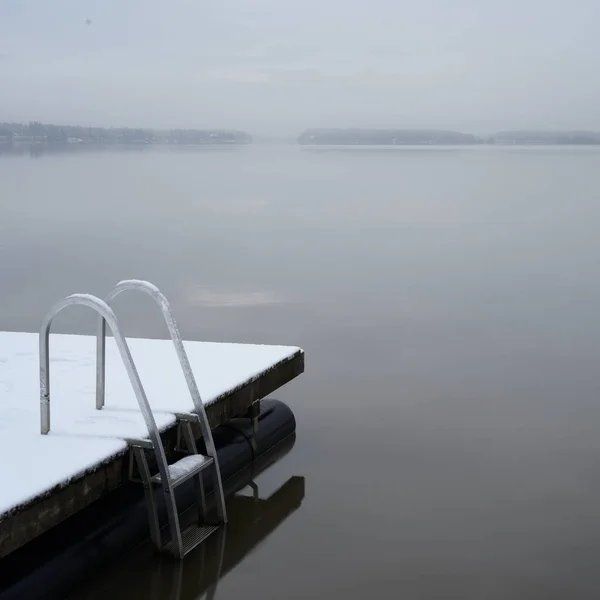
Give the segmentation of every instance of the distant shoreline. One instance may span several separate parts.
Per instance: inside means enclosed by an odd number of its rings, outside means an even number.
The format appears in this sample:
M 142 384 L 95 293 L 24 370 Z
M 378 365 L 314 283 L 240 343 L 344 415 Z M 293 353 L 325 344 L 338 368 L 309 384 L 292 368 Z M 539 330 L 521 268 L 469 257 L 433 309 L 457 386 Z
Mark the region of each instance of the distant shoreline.
M 253 137 L 245 131 L 222 129 L 179 129 L 161 130 L 146 128 L 107 128 L 46 124 L 38 122 L 22 123 L 0 122 L 0 149 L 17 148 L 26 146 L 55 148 L 120 147 L 143 147 L 147 146 L 170 147 L 234 146 L 253 144 Z M 600 146 L 600 132 L 580 130 L 548 131 L 544 130 L 525 130 L 503 131 L 486 135 L 478 135 L 450 130 L 418 129 L 332 128 L 314 128 L 306 130 L 296 138 L 290 137 L 288 143 L 312 146 L 479 146 L 483 145 L 546 146 L 553 145 L 576 146 Z M 261 143 L 262 138 L 258 135 L 256 143 Z
M 340 145 L 355 146 L 368 145 L 391 146 L 416 145 L 430 146 L 451 145 L 590 145 L 600 145 L 600 132 L 590 131 L 508 131 L 500 132 L 486 136 L 477 136 L 454 131 L 434 130 L 373 129 L 310 129 L 302 133 L 298 138 L 298 143 L 302 145 Z
M 8 146 L 19 145 L 64 146 L 97 146 L 136 145 L 140 146 L 155 145 L 184 146 L 219 145 L 243 145 L 252 143 L 252 137 L 246 132 L 234 130 L 214 129 L 207 130 L 191 129 L 179 129 L 163 130 L 132 128 L 104 128 L 46 124 L 38 122 L 31 122 L 27 124 L 0 122 L 0 145 Z

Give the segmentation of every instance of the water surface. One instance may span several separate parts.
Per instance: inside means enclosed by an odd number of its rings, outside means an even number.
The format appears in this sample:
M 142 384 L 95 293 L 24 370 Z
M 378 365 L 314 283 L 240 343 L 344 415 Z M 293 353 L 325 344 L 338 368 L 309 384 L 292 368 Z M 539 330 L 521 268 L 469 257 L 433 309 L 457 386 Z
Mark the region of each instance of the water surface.
M 600 150 L 585 148 L 308 148 L 287 146 L 105 152 L 0 156 L 0 281 L 0 328 L 35 332 L 48 306 L 64 295 L 80 291 L 103 295 L 121 278 L 145 278 L 157 284 L 171 300 L 185 338 L 300 345 L 306 350 L 306 373 L 275 395 L 292 406 L 298 420 L 297 443 L 286 457 L 256 480 L 265 499 L 294 477 L 304 478 L 303 500 L 265 540 L 250 551 L 219 581 L 218 598 L 487 598 L 584 598 L 599 594 L 600 539 L 600 286 L 597 273 L 600 262 Z M 150 598 L 147 582 L 154 565 L 134 556 L 95 579 L 75 597 Z M 127 336 L 167 336 L 152 301 L 125 295 L 115 303 Z M 56 331 L 92 332 L 95 319 L 83 308 L 57 317 Z M 184 598 L 197 598 L 205 588 L 193 559 L 186 562 Z M 254 519 L 246 509 L 238 509 L 228 553 L 245 546 L 244 519 Z M 175 575 L 167 566 L 152 589 L 156 598 L 168 598 Z

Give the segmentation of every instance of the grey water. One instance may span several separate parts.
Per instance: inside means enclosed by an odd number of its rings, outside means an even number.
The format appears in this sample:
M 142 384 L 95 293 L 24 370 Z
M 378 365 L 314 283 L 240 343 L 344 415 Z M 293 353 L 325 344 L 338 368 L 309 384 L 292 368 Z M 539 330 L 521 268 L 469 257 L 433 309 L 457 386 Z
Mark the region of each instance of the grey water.
M 157 284 L 171 300 L 184 337 L 191 339 L 300 345 L 306 352 L 306 373 L 272 396 L 289 403 L 297 418 L 297 443 L 285 457 L 255 480 L 265 499 L 303 477 L 302 501 L 288 511 L 289 494 L 280 493 L 274 510 L 290 513 L 260 544 L 248 539 L 251 521 L 270 518 L 245 508 L 244 499 L 232 498 L 232 529 L 225 551 L 241 559 L 219 580 L 217 598 L 420 598 L 588 598 L 600 594 L 600 276 L 600 149 L 570 147 L 354 148 L 253 145 L 245 147 L 0 155 L 0 329 L 35 331 L 51 303 L 73 291 L 103 295 L 121 278 L 145 278 Z M 184 576 L 132 555 L 89 581 L 75 598 L 200 598 L 208 585 L 193 557 L 186 559 Z M 153 304 L 129 297 L 118 300 L 118 310 L 127 336 L 167 337 Z M 56 331 L 93 332 L 94 317 L 76 309 L 57 318 Z M 170 581 L 183 577 L 184 586 L 175 591 Z

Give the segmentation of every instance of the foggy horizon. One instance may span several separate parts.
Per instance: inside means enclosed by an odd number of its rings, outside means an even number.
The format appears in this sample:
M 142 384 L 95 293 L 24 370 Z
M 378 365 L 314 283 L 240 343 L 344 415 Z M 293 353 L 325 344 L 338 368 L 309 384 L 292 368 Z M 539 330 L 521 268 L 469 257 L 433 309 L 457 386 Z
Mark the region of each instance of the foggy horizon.
M 599 44 L 594 33 L 600 10 L 591 0 L 582 0 L 575 10 L 566 10 L 561 3 L 528 0 L 524 3 L 458 0 L 449 7 L 439 0 L 425 0 L 417 5 L 386 0 L 318 3 L 314 0 L 284 5 L 273 0 L 214 2 L 133 0 L 125 5 L 112 0 L 97 5 L 89 0 L 59 0 L 51 4 L 38 0 L 2 0 L 0 12 L 3 34 L 0 43 L 0 120 L 106 127 L 236 129 L 260 136 L 292 136 L 310 128 L 360 128 L 439 129 L 481 134 L 505 130 L 599 130 L 600 122 L 593 100 L 600 90 L 600 75 L 594 58 Z
M 207 125 L 203 127 L 180 126 L 176 127 L 153 127 L 137 124 L 133 125 L 124 123 L 112 125 L 94 123 L 66 122 L 53 123 L 38 118 L 16 119 L 3 119 L 0 114 L 0 124 L 7 123 L 25 125 L 32 123 L 40 123 L 47 126 L 60 127 L 71 127 L 114 130 L 135 129 L 158 132 L 164 132 L 180 130 L 215 131 L 239 131 L 247 134 L 256 139 L 275 139 L 296 140 L 301 134 L 311 131 L 325 131 L 329 130 L 350 131 L 400 131 L 408 132 L 412 131 L 451 132 L 472 135 L 478 138 L 484 138 L 505 132 L 540 133 L 600 133 L 600 127 L 596 129 L 588 128 L 560 128 L 508 127 L 494 131 L 474 131 L 453 129 L 448 127 L 417 127 L 385 126 L 371 127 L 367 125 L 329 126 L 325 125 L 314 127 L 310 127 L 297 131 L 260 131 L 222 126 L 213 126 Z

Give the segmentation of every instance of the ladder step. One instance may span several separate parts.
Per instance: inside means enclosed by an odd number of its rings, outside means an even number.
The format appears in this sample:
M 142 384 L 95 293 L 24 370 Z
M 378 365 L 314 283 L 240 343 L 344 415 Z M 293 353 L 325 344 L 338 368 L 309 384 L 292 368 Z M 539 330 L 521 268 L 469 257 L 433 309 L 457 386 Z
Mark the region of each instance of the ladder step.
M 213 464 L 213 458 L 198 454 L 191 454 L 168 466 L 171 479 L 171 485 L 175 487 L 181 484 L 190 478 L 199 473 L 205 468 Z M 162 479 L 160 473 L 152 477 L 152 482 L 158 484 L 162 484 Z
M 219 529 L 219 525 L 203 525 L 193 524 L 181 533 L 182 540 L 183 556 L 187 555 L 192 550 L 198 546 L 208 538 L 213 533 Z M 163 551 L 171 553 L 172 551 L 172 540 L 164 546 Z

